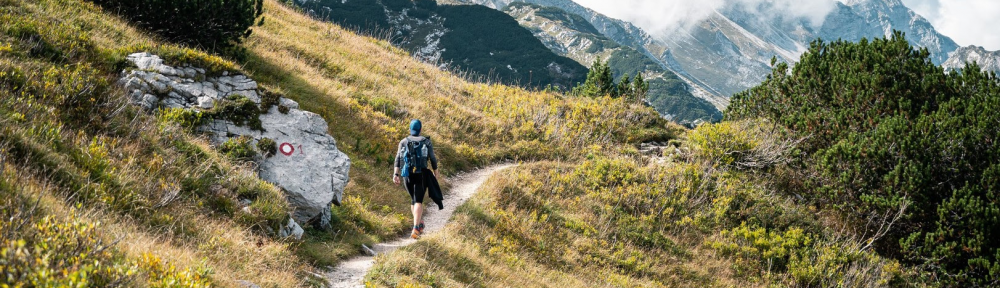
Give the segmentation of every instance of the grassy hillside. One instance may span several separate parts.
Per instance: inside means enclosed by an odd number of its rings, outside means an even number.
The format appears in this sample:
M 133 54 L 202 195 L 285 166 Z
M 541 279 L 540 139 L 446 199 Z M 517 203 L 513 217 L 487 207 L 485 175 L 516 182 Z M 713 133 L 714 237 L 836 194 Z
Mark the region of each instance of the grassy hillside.
M 397 236 L 407 228 L 408 207 L 404 191 L 390 184 L 391 158 L 410 118 L 424 119 L 427 134 L 435 140 L 446 175 L 502 160 L 579 160 L 581 151 L 601 147 L 635 153 L 626 143 L 670 139 L 678 132 L 651 110 L 608 98 L 578 99 L 498 85 L 474 84 L 415 60 L 386 41 L 359 36 L 330 23 L 319 22 L 275 1 L 265 2 L 265 24 L 241 45 L 246 50 L 243 60 L 235 62 L 162 41 L 86 1 L 76 0 L 0 0 L 0 169 L 1 216 L 22 221 L 0 223 L 0 263 L 4 263 L 5 281 L 55 285 L 72 284 L 141 286 L 208 285 L 234 286 L 241 279 L 265 286 L 301 286 L 316 281 L 309 276 L 344 257 L 356 254 L 359 245 Z M 273 230 L 287 219 L 289 208 L 278 188 L 255 179 L 251 168 L 217 153 L 202 136 L 190 134 L 160 112 L 150 115 L 128 104 L 123 91 L 114 84 L 126 64 L 124 55 L 145 50 L 161 55 L 170 64 L 188 63 L 218 71 L 234 71 L 248 74 L 266 88 L 298 101 L 304 109 L 323 115 L 339 145 L 352 159 L 351 179 L 342 207 L 334 207 L 333 231 L 309 231 L 303 241 L 276 239 Z M 237 197 L 255 199 L 245 210 L 236 201 Z
M 379 286 L 484 287 L 502 286 L 517 287 L 751 287 L 775 286 L 826 287 L 906 286 L 913 272 L 896 261 L 883 258 L 864 246 L 864 236 L 845 232 L 838 218 L 785 194 L 776 180 L 788 173 L 787 158 L 795 142 L 770 123 L 745 121 L 702 125 L 668 148 L 663 158 L 644 158 L 592 151 L 587 160 L 576 162 L 542 162 L 520 166 L 489 179 L 479 194 L 459 209 L 443 235 L 434 235 L 392 254 L 379 257 L 367 280 Z
M 235 70 L 235 66 L 218 58 L 172 45 L 164 45 L 91 4 L 79 1 L 0 1 L 0 161 L 0 192 L 3 203 L 0 213 L 5 220 L 0 225 L 0 258 L 4 273 L 3 281 L 43 286 L 85 285 L 106 286 L 233 285 L 235 280 L 243 279 L 267 285 L 300 284 L 309 265 L 294 255 L 293 244 L 266 235 L 286 219 L 289 208 L 280 190 L 256 179 L 249 168 L 218 155 L 204 140 L 126 104 L 124 94 L 113 84 L 128 53 L 147 49 L 163 55 L 173 63 L 193 63 L 219 70 Z M 238 210 L 236 196 L 255 199 L 246 210 Z
M 459 209 L 448 233 L 434 236 L 389 255 L 381 256 L 367 279 L 378 286 L 643 287 L 680 286 L 691 287 L 993 287 L 1000 284 L 1000 243 L 994 235 L 1000 210 L 996 193 L 999 150 L 996 145 L 1000 86 L 997 76 L 971 64 L 961 73 L 946 73 L 932 62 L 926 49 L 914 49 L 899 32 L 891 38 L 845 42 L 815 41 L 794 68 L 778 63 L 767 81 L 735 97 L 724 123 L 700 125 L 666 147 L 662 155 L 639 156 L 616 153 L 614 149 L 590 151 L 583 161 L 541 162 L 522 166 L 490 179 L 478 196 Z
M 268 4 L 268 20 L 246 43 L 250 55 L 243 67 L 253 78 L 299 102 L 304 109 L 318 113 L 330 122 L 331 133 L 352 160 L 351 182 L 345 193 L 345 206 L 334 210 L 342 218 L 339 237 L 355 235 L 377 235 L 377 240 L 393 236 L 406 227 L 407 196 L 402 190 L 391 185 L 391 162 L 398 140 L 405 135 L 409 119 L 422 118 L 443 163 L 445 174 L 460 171 L 502 160 L 573 159 L 580 157 L 576 150 L 596 144 L 634 142 L 670 138 L 672 133 L 654 111 L 607 98 L 595 99 L 566 98 L 558 94 L 536 93 L 501 85 L 474 84 L 434 67 L 414 60 L 406 52 L 391 46 L 388 42 L 358 36 L 335 25 L 315 21 L 286 6 Z M 356 254 L 356 246 L 333 241 L 338 248 L 333 250 L 338 257 Z M 315 251 L 331 251 L 328 246 L 315 247 Z M 314 257 L 327 261 L 332 257 Z

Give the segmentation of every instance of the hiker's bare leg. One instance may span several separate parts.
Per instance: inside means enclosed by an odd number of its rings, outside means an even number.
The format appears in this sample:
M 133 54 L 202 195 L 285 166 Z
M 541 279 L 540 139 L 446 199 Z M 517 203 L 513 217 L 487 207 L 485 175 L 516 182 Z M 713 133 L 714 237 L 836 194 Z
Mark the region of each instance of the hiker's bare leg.
M 414 220 L 413 221 L 415 224 L 412 226 L 416 226 L 417 220 L 416 204 L 411 204 L 411 213 L 413 217 Z
M 424 221 L 422 221 L 423 213 L 423 204 L 421 203 L 417 203 L 413 205 L 414 224 L 412 225 L 417 226 Z

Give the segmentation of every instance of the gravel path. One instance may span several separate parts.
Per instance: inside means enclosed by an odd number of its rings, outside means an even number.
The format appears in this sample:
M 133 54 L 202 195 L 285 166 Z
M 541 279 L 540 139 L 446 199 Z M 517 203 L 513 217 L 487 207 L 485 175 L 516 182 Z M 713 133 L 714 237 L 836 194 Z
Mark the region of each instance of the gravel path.
M 424 235 L 430 235 L 443 228 L 451 217 L 457 207 L 465 203 L 492 174 L 498 171 L 514 166 L 513 164 L 501 164 L 464 174 L 459 175 L 449 179 L 452 186 L 450 193 L 446 192 L 443 210 L 438 210 L 436 205 L 427 198 L 424 220 L 426 226 Z M 355 257 L 342 262 L 332 271 L 326 275 L 333 288 L 364 287 L 362 281 L 374 263 L 374 257 L 369 255 Z M 387 253 L 414 243 L 418 240 L 411 239 L 408 235 L 387 243 L 375 244 L 371 249 L 378 254 Z

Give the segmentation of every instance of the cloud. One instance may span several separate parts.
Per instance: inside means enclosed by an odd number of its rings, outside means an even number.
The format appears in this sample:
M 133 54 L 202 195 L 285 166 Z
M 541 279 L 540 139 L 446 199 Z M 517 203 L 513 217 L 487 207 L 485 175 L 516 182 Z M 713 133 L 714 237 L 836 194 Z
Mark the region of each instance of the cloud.
M 990 0 L 902 0 L 906 5 L 931 22 L 940 33 L 950 37 L 962 46 L 973 45 L 982 46 L 989 50 L 1000 50 L 1000 33 L 996 32 L 996 27 L 1000 27 L 1000 1 Z
M 666 35 L 679 29 L 686 29 L 709 17 L 719 9 L 734 4 L 742 4 L 746 7 L 753 8 L 767 7 L 769 13 L 779 13 L 795 18 L 808 20 L 815 26 L 820 25 L 827 14 L 835 8 L 836 0 L 688 0 L 619 0 L 615 1 L 601 0 L 572 0 L 578 3 L 608 16 L 628 21 L 642 28 L 652 35 Z
M 664 36 L 680 29 L 689 28 L 710 16 L 717 10 L 735 4 L 742 4 L 746 7 L 757 7 L 770 6 L 772 10 L 761 13 L 777 13 L 799 19 L 805 19 L 815 26 L 821 25 L 827 14 L 835 8 L 837 0 L 613 0 L 572 0 L 582 5 L 609 16 L 628 21 L 642 28 L 652 35 Z M 992 0 L 901 0 L 910 8 L 920 15 L 929 20 L 940 33 L 951 38 L 961 45 L 979 45 L 991 50 L 1000 50 L 1000 36 L 995 27 L 1000 27 L 1000 1 Z

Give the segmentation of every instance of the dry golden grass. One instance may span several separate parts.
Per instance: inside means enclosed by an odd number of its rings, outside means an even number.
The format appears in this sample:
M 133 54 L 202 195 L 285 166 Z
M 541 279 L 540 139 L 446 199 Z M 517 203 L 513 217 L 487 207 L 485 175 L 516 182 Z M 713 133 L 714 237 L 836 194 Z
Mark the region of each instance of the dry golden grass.
M 436 66 L 415 60 L 407 53 L 382 40 L 357 35 L 334 24 L 316 21 L 277 1 L 265 1 L 265 23 L 244 43 L 250 55 L 243 64 L 244 70 L 265 86 L 299 102 L 303 109 L 318 113 L 328 121 L 331 133 L 338 141 L 339 148 L 352 158 L 351 181 L 345 190 L 345 205 L 334 209 L 343 221 L 333 236 L 311 234 L 314 240 L 303 244 L 300 251 L 318 264 L 325 265 L 357 253 L 357 245 L 396 237 L 408 228 L 408 197 L 400 187 L 391 184 L 392 158 L 399 140 L 406 135 L 409 119 L 422 119 L 426 134 L 432 138 L 445 175 L 502 160 L 569 159 L 582 156 L 573 149 L 651 138 L 666 138 L 670 128 L 653 110 L 608 98 L 565 98 L 561 95 L 531 91 L 499 85 L 471 83 L 455 74 L 442 71 Z
M 779 135 L 764 141 L 753 123 L 726 123 L 705 125 L 687 133 L 688 139 L 679 139 L 681 153 L 661 162 L 612 152 L 595 154 L 588 160 L 526 164 L 494 175 L 469 202 L 458 208 L 452 222 L 438 235 L 427 237 L 415 244 L 378 258 L 366 281 L 376 287 L 791 287 L 862 287 L 917 286 L 921 283 L 906 283 L 914 271 L 864 248 L 852 235 L 823 226 L 826 216 L 775 189 L 770 169 L 741 166 L 741 159 L 726 158 L 736 151 L 756 151 L 778 147 L 766 141 L 785 142 Z M 784 161 L 769 161 L 770 165 L 782 167 Z
M 82 0 L 0 0 L 4 21 L 0 35 L 0 68 L 24 72 L 31 81 L 77 76 L 82 92 L 70 86 L 32 83 L 45 93 L 86 95 L 85 91 L 101 91 L 88 101 L 98 113 L 83 114 L 84 122 L 68 122 L 54 103 L 35 103 L 17 87 L 3 86 L 4 101 L 0 103 L 0 164 L 25 172 L 5 175 L 4 181 L 15 183 L 13 193 L 26 197 L 44 196 L 47 212 L 65 222 L 74 219 L 100 224 L 100 236 L 107 242 L 116 241 L 113 254 L 149 273 L 165 267 L 177 267 L 163 275 L 204 275 L 216 285 L 231 286 L 242 279 L 266 286 L 288 287 L 308 284 L 307 274 L 357 253 L 357 245 L 394 237 L 406 228 L 408 205 L 402 189 L 390 184 L 391 158 L 410 118 L 421 118 L 434 140 L 446 175 L 505 159 L 570 159 L 580 157 L 576 150 L 668 137 L 671 128 L 651 110 L 608 98 L 566 99 L 560 95 L 530 91 L 498 85 L 470 83 L 460 77 L 414 59 L 385 41 L 359 36 L 331 24 L 316 21 L 274 1 L 266 1 L 266 21 L 245 44 L 249 57 L 235 64 L 204 53 L 165 43 Z M 287 242 L 264 236 L 262 222 L 281 215 L 288 206 L 274 187 L 256 180 L 249 168 L 236 164 L 216 153 L 204 140 L 128 107 L 120 90 L 101 83 L 113 83 L 127 53 L 149 51 L 233 70 L 243 70 L 266 87 L 299 101 L 303 108 L 320 114 L 330 123 L 330 132 L 354 161 L 343 207 L 334 208 L 336 230 L 328 232 L 310 230 L 302 242 Z M 236 187 L 251 187 L 262 194 L 250 206 L 252 213 L 226 212 L 225 202 Z M 6 34 L 24 28 L 57 49 L 51 59 L 29 57 L 32 37 Z M 182 196 L 161 204 L 166 195 L 179 190 Z M 97 195 L 86 199 L 77 198 L 79 188 Z M 63 73 L 46 79 L 48 71 Z M 144 286 L 140 278 L 132 284 Z
M 101 82 L 113 82 L 120 71 L 113 70 L 125 54 L 146 49 L 161 53 L 189 54 L 210 59 L 206 54 L 162 42 L 103 12 L 89 2 L 70 0 L 45 0 L 41 1 L 3 1 L 0 38 L 7 48 L 0 52 L 0 64 L 5 72 L 18 71 L 27 75 L 31 89 L 18 87 L 14 78 L 3 78 L 0 112 L 0 165 L 11 195 L 33 199 L 41 198 L 44 215 L 54 216 L 58 223 L 82 222 L 97 223 L 98 232 L 105 243 L 113 243 L 114 264 L 135 265 L 139 275 L 128 286 L 158 286 L 154 272 L 166 275 L 199 274 L 218 286 L 236 286 L 236 280 L 246 280 L 266 286 L 291 287 L 306 284 L 303 271 L 316 270 L 293 253 L 296 244 L 265 236 L 260 227 L 268 225 L 256 221 L 270 217 L 287 215 L 287 204 L 279 190 L 255 178 L 251 168 L 233 163 L 216 153 L 206 142 L 126 106 L 124 96 L 114 88 L 106 90 Z M 211 201 L 235 196 L 212 195 L 208 188 L 214 185 L 227 192 L 235 187 L 249 187 L 259 193 L 249 213 L 238 212 L 230 215 L 216 207 Z M 80 86 L 80 95 L 97 92 L 89 101 L 96 103 L 89 123 L 72 123 L 52 99 L 70 94 Z M 58 58 L 34 57 L 28 52 L 30 41 L 43 41 L 59 50 Z M 178 190 L 181 195 L 171 202 L 162 202 L 164 195 Z M 41 37 L 12 35 L 16 33 L 38 33 Z

